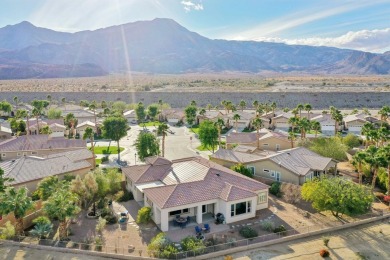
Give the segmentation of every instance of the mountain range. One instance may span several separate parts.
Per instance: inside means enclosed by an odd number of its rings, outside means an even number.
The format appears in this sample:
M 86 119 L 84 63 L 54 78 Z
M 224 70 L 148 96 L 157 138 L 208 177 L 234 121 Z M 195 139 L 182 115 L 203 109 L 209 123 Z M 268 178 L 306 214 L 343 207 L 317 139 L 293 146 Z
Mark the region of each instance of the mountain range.
M 37 27 L 30 23 L 25 22 L 0 28 L 0 79 L 101 76 L 113 73 L 133 72 L 178 74 L 183 73 L 244 72 L 251 73 L 273 72 L 282 73 L 327 74 L 390 74 L 390 52 L 379 54 L 347 49 L 340 49 L 332 47 L 319 47 L 266 42 L 215 40 L 204 37 L 188 30 L 173 20 L 158 18 L 151 21 L 142 21 L 104 28 L 92 31 L 82 31 L 74 33 L 59 32 L 44 28 Z

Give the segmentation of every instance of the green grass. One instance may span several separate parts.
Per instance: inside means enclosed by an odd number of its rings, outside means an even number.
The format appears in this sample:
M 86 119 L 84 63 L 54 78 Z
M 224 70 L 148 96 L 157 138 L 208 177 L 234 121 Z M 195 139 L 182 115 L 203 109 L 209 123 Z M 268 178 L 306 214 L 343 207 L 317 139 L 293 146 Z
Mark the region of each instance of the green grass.
M 117 152 L 117 147 L 115 146 L 110 146 L 110 147 L 109 151 L 107 146 L 100 146 L 98 147 L 94 147 L 95 154 L 109 154 L 113 153 L 116 154 Z M 121 152 L 125 149 L 122 147 L 120 147 L 120 152 Z M 92 149 L 90 148 L 89 148 L 90 150 Z
M 196 149 L 200 151 L 212 151 L 212 149 L 207 148 L 209 147 L 203 147 L 205 146 L 201 145 L 196 148 Z M 217 144 L 214 148 L 214 150 L 217 150 L 218 149 L 218 145 Z
M 96 160 L 95 158 L 96 165 L 100 165 L 101 163 L 101 158 L 97 158 Z
M 153 126 L 159 127 L 158 126 L 162 123 L 158 121 L 151 121 L 149 122 L 141 123 L 138 125 L 142 127 L 144 126 L 148 127 Z
M 199 126 L 192 126 L 194 127 L 190 128 L 190 132 L 191 131 L 196 134 L 198 135 L 199 133 Z

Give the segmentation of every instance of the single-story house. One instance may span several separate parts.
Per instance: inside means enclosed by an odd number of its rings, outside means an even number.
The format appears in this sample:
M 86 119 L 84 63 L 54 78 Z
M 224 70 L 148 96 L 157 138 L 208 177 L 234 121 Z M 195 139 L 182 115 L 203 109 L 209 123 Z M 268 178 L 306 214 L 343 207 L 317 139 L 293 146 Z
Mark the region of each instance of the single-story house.
M 278 151 L 280 150 L 291 149 L 291 142 L 286 135 L 268 130 L 263 128 L 259 132 L 259 149 L 264 150 Z M 232 149 L 236 145 L 241 145 L 257 147 L 257 132 L 247 133 L 233 133 L 235 132 L 229 134 L 226 138 L 226 145 L 227 149 Z
M 224 117 L 225 113 L 224 111 L 214 110 L 206 110 L 206 113 L 204 115 L 198 114 L 197 117 L 197 123 L 199 124 L 204 121 L 206 120 L 215 122 L 220 118 L 222 119 Z
M 128 110 L 123 113 L 123 116 L 127 119 L 128 123 L 128 124 L 135 123 L 137 122 L 137 118 L 135 110 Z
M 335 173 L 337 166 L 337 162 L 331 158 L 321 156 L 303 147 L 299 147 L 277 152 L 269 152 L 248 150 L 244 151 L 238 147 L 233 150 L 220 149 L 214 154 L 210 156 L 210 160 L 226 167 L 230 167 L 238 163 L 241 163 L 251 169 L 254 175 L 260 177 L 276 181 L 292 183 L 297 185 L 301 185 L 307 180 L 328 173 Z
M 293 114 L 289 113 L 284 113 L 284 112 L 276 116 L 271 119 L 272 123 L 271 123 L 273 128 L 278 129 L 286 130 L 290 128 L 291 126 L 289 122 L 289 119 L 294 116 Z
M 63 119 L 40 119 L 39 117 L 38 121 L 39 129 L 41 129 L 46 126 L 49 126 L 50 130 L 55 133 L 53 136 L 61 136 L 63 137 L 65 133 L 66 127 L 65 127 Z M 37 120 L 35 118 L 31 118 L 27 121 L 26 119 L 26 131 L 28 131 L 28 134 L 32 135 L 36 135 L 38 130 L 37 124 Z M 60 132 L 62 132 L 62 135 L 60 135 Z
M 9 185 L 16 187 L 27 187 L 30 193 L 36 190 L 37 185 L 43 178 L 51 176 L 57 176 L 61 179 L 66 174 L 83 177 L 88 172 L 93 169 L 93 162 L 94 158 L 92 152 L 85 148 L 83 149 L 48 155 L 43 157 L 31 156 L 22 157 L 12 160 L 8 160 L 0 163 L 0 168 L 4 169 L 4 176 L 14 179 Z
M 79 139 L 66 139 L 63 137 L 52 137 L 49 135 L 25 135 L 10 139 L 0 142 L 0 158 L 3 160 L 15 159 L 20 157 L 33 155 L 34 156 L 43 156 L 56 153 L 68 151 L 81 149 L 86 147 L 86 141 Z
M 364 113 L 361 113 L 357 114 L 347 115 L 344 119 L 345 126 L 345 130 L 349 130 L 348 131 L 353 133 L 360 134 L 364 124 L 368 122 L 373 123 L 380 121 L 376 118 L 368 115 Z
M 252 120 L 256 117 L 255 112 L 239 111 L 235 111 L 224 115 L 223 118 L 225 122 L 225 125 L 233 126 L 235 129 L 236 125 L 236 120 L 234 120 L 234 117 L 236 114 L 240 116 L 240 118 L 241 119 L 237 120 L 237 128 L 240 129 L 249 128 L 251 125 Z
M 53 137 L 64 137 L 66 132 L 66 127 L 62 124 L 61 124 L 54 123 L 49 125 L 49 129 L 51 130 L 51 134 L 49 134 Z
M 0 125 L 0 140 L 4 140 L 12 138 L 12 130 L 9 128 Z
M 181 121 L 184 122 L 185 118 L 185 114 L 183 110 L 179 109 L 165 109 L 161 114 L 161 119 L 162 121 L 166 121 L 171 124 L 176 124 Z
M 93 129 L 94 133 L 96 128 L 96 127 L 95 123 L 94 123 L 90 121 L 85 121 L 81 123 L 76 126 L 76 130 L 77 132 L 80 136 L 80 138 L 82 138 L 86 129 L 89 127 Z
M 321 127 L 321 131 L 323 135 L 334 135 L 335 128 L 336 124 L 334 119 L 333 121 L 331 114 L 322 114 L 313 117 L 310 119 L 313 123 L 313 121 L 317 121 L 320 123 Z M 339 122 L 337 123 L 337 129 L 341 130 Z
M 146 158 L 146 164 L 121 168 L 126 178 L 126 186 L 134 195 L 135 200 L 152 208 L 152 218 L 162 231 L 169 231 L 170 222 L 178 215 L 195 219 L 198 224 L 203 223 L 209 217 L 219 213 L 224 215 L 226 223 L 229 223 L 255 217 L 257 210 L 268 208 L 268 186 L 201 157 L 193 157 L 175 160 L 171 161 L 161 157 Z

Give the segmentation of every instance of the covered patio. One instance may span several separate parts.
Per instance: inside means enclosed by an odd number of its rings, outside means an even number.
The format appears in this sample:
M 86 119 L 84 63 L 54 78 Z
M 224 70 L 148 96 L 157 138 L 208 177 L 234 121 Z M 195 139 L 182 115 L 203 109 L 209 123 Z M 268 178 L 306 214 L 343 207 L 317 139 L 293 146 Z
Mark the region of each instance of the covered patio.
M 174 227 L 172 230 L 170 227 L 169 231 L 164 232 L 170 240 L 174 242 L 179 242 L 184 238 L 188 236 L 196 236 L 195 226 L 203 227 L 203 224 L 198 224 L 194 222 L 193 222 L 185 228 L 181 229 L 180 227 Z M 231 227 L 227 224 L 215 224 L 214 221 L 210 221 L 212 222 L 206 222 L 209 224 L 210 228 L 210 232 L 202 234 L 207 238 L 213 235 L 213 234 L 225 231 L 228 231 Z

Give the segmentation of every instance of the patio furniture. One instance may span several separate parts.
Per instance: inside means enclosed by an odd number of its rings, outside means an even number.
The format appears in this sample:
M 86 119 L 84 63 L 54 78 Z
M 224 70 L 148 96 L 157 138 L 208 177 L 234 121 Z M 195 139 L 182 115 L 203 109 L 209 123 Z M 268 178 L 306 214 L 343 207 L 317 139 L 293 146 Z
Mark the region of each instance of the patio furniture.
M 210 228 L 209 224 L 205 223 L 207 224 L 204 224 L 204 228 L 202 230 L 207 233 L 210 232 Z
M 181 228 L 184 228 L 185 227 L 187 222 L 187 218 L 181 217 L 175 219 L 177 223 L 178 223 Z
M 203 234 L 201 233 L 197 233 L 196 236 L 196 238 L 200 240 L 204 240 L 205 238 Z
M 189 217 L 191 216 L 187 216 L 187 223 L 190 223 L 191 218 Z
M 178 215 L 175 216 L 177 220 L 178 219 L 180 218 L 180 217 L 179 213 Z
M 197 235 L 202 233 L 202 229 L 198 226 L 195 226 L 195 230 Z
M 222 213 L 218 213 L 217 215 L 216 213 L 216 217 L 215 224 L 222 224 L 225 220 L 225 218 L 223 214 Z

